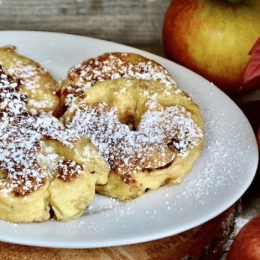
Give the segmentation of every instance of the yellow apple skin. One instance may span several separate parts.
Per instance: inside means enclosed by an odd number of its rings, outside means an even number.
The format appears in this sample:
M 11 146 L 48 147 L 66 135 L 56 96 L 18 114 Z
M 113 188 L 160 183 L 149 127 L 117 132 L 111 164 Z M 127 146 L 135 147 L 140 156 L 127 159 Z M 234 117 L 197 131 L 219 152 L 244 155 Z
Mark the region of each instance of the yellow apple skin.
M 255 43 L 260 36 L 260 0 L 233 0 L 228 2 L 224 0 L 173 0 L 168 8 L 165 15 L 163 27 L 163 42 L 165 54 L 167 58 L 190 69 L 204 77 L 228 94 L 235 94 L 250 91 L 260 86 L 250 86 L 250 89 L 242 87 L 243 76 L 250 57 L 249 53 Z

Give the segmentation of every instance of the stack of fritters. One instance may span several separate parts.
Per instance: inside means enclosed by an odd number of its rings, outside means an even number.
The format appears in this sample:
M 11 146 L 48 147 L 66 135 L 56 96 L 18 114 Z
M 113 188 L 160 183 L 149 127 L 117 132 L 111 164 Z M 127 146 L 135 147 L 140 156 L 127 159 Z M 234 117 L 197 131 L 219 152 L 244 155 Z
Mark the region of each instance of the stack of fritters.
M 95 58 L 88 59 L 69 69 L 66 79 L 56 83 L 52 76 L 36 62 L 15 52 L 15 47 L 0 47 L 1 80 L 0 85 L 0 139 L 1 143 L 0 174 L 0 219 L 13 222 L 23 222 L 44 221 L 53 216 L 57 219 L 63 221 L 79 217 L 94 200 L 95 192 L 123 200 L 132 199 L 166 184 L 178 184 L 191 169 L 195 160 L 201 155 L 204 141 L 204 124 L 199 108 L 186 93 L 178 89 L 172 76 L 166 69 L 156 62 L 134 53 L 106 53 Z
M 93 200 L 95 195 L 95 184 L 106 184 L 109 171 L 106 163 L 90 140 L 84 137 L 79 137 L 75 131 L 67 128 L 56 118 L 50 114 L 50 109 L 37 111 L 36 115 L 30 113 L 27 107 L 27 99 L 35 97 L 34 92 L 44 92 L 46 80 L 44 78 L 42 85 L 38 79 L 39 86 L 28 94 L 27 89 L 23 89 L 20 78 L 9 76 L 0 66 L 0 177 L 0 219 L 16 223 L 27 222 L 39 222 L 47 220 L 54 214 L 56 219 L 63 221 L 78 217 L 83 213 Z M 17 61 L 20 67 L 20 56 L 16 56 Z M 53 83 L 51 78 L 49 86 Z M 42 76 L 41 72 L 38 77 Z M 15 70 L 15 66 L 11 69 Z

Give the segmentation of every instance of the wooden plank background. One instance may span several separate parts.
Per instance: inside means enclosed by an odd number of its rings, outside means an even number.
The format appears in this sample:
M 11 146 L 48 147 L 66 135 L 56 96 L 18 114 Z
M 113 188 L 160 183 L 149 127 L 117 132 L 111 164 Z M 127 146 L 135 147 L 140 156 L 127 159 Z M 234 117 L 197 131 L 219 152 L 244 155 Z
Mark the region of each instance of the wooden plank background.
M 162 26 L 165 13 L 171 1 L 172 0 L 130 0 L 126 1 L 118 0 L 48 0 L 0 0 L 0 30 L 31 30 L 42 31 L 61 32 L 87 36 L 108 40 L 130 45 L 161 45 L 162 41 Z

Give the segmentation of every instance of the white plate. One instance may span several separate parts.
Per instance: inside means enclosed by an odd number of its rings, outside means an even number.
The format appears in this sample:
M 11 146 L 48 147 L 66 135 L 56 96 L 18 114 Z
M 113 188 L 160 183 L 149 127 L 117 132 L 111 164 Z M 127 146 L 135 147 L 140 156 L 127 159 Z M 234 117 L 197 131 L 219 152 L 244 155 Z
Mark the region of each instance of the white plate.
M 12 224 L 0 221 L 0 240 L 21 244 L 49 247 L 72 248 L 90 248 L 122 245 L 143 242 L 158 239 L 185 231 L 201 224 L 213 218 L 225 210 L 240 198 L 249 186 L 255 174 L 258 162 L 258 151 L 254 134 L 248 121 L 238 107 L 222 92 L 211 83 L 187 69 L 165 59 L 140 50 L 114 43 L 85 37 L 62 34 L 40 32 L 2 31 L 0 35 L 0 46 L 9 44 L 17 46 L 17 51 L 34 59 L 39 62 L 45 67 L 58 79 L 64 79 L 69 68 L 87 58 L 114 51 L 125 52 L 135 52 L 157 61 L 167 68 L 175 77 L 179 87 L 189 93 L 200 106 L 205 121 L 206 135 L 205 148 L 203 154 L 195 164 L 192 170 L 179 186 L 165 187 L 148 193 L 137 199 L 125 204 L 103 196 L 97 196 L 91 208 L 79 219 L 64 223 L 53 221 L 37 224 Z

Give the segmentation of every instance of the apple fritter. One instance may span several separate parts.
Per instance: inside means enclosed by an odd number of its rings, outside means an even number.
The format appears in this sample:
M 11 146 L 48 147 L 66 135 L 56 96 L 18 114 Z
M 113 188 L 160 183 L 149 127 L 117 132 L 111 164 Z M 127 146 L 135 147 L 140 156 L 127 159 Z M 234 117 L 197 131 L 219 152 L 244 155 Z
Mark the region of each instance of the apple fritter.
M 171 74 L 164 67 L 153 60 L 144 57 L 136 53 L 127 53 L 113 52 L 111 53 L 105 53 L 99 56 L 85 60 L 81 63 L 74 66 L 69 69 L 66 79 L 60 83 L 61 85 L 61 100 L 65 107 L 69 105 L 76 97 L 80 96 L 90 87 L 94 85 L 99 81 L 110 80 L 121 78 L 132 78 L 148 80 L 156 80 L 164 83 L 170 88 L 176 88 L 176 84 Z
M 0 48 L 0 64 L 6 73 L 12 76 L 15 81 L 19 83 L 20 86 L 19 93 L 24 95 L 24 101 L 27 96 L 26 102 L 27 100 L 26 106 L 29 112 L 35 115 L 43 112 L 46 113 L 50 113 L 57 117 L 61 115 L 61 110 L 58 85 L 57 83 L 50 73 L 37 62 L 16 52 L 16 47 L 12 46 L 5 46 Z
M 63 121 L 66 127 L 76 130 L 77 134 L 90 139 L 110 166 L 108 181 L 105 185 L 96 185 L 96 192 L 123 200 L 133 199 L 143 194 L 148 190 L 153 190 L 167 184 L 178 184 L 181 180 L 191 169 L 195 160 L 201 155 L 204 138 L 204 123 L 199 108 L 187 94 L 168 87 L 162 82 L 155 80 L 147 80 L 128 78 L 119 78 L 119 79 L 100 81 L 87 90 L 81 98 L 77 98 L 66 111 L 63 117 Z
M 72 129 L 65 128 L 63 124 L 56 118 L 48 114 L 37 116 L 31 115 L 26 108 L 23 98 L 23 94 L 18 93 L 20 81 L 16 82 L 0 68 L 0 161 L 0 219 L 6 221 L 18 223 L 27 222 L 40 222 L 48 220 L 51 216 L 53 211 L 54 216 L 57 220 L 64 221 L 79 217 L 93 200 L 95 195 L 95 186 L 97 183 L 102 184 L 106 183 L 109 170 L 106 162 L 99 153 L 96 147 L 85 137 L 78 137 L 77 133 Z

